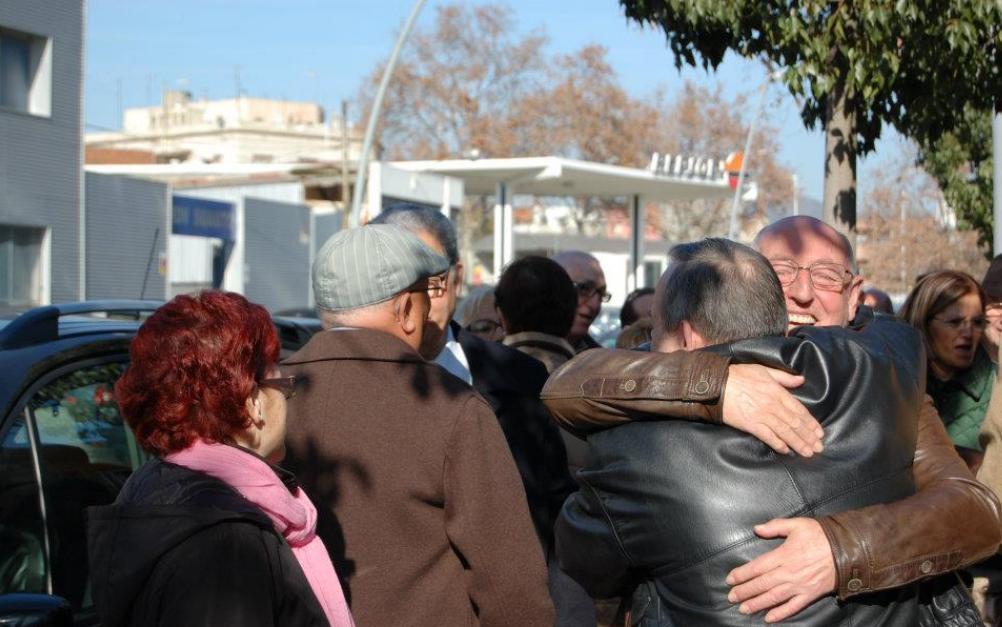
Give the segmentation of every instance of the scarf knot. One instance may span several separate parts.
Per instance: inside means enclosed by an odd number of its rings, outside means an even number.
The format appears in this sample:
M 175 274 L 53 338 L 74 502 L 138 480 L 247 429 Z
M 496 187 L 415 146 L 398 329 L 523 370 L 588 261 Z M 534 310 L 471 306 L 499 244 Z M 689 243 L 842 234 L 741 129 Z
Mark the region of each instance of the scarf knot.
M 301 487 L 292 492 L 283 484 L 273 468 L 260 458 L 233 446 L 196 440 L 189 448 L 165 456 L 165 461 L 209 475 L 227 484 L 267 515 L 276 530 L 288 543 L 332 627 L 355 627 L 329 555 L 322 541 L 316 534 L 317 509 Z

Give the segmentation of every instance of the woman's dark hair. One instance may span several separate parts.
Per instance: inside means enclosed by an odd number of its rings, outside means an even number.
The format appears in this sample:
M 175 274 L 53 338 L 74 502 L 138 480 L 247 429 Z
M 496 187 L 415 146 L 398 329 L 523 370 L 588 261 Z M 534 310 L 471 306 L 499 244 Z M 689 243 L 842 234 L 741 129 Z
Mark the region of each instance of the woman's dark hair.
M 275 328 L 267 311 L 238 294 L 207 291 L 195 296 L 179 296 L 159 308 L 140 328 L 130 347 L 131 363 L 114 388 L 124 420 L 132 429 L 139 444 L 148 452 L 161 456 L 187 448 L 198 438 L 214 442 L 226 441 L 235 433 L 250 425 L 244 403 L 252 393 L 256 384 L 279 359 L 280 346 Z
M 567 272 L 556 261 L 540 256 L 528 256 L 512 263 L 504 270 L 495 290 L 496 304 L 503 316 L 509 334 L 530 331 L 539 332 L 565 338 L 571 329 L 578 300 L 577 291 Z

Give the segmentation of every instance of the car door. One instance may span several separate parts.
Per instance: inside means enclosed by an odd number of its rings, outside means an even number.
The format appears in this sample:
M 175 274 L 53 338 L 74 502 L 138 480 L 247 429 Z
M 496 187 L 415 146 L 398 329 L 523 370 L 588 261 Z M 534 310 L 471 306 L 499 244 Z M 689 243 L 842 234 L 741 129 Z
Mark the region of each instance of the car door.
M 114 396 L 114 384 L 126 367 L 125 353 L 77 359 L 44 373 L 22 396 L 0 431 L 0 594 L 27 592 L 56 595 L 67 599 L 73 608 L 76 625 L 97 624 L 87 567 L 86 508 L 111 503 L 130 473 L 146 459 L 121 417 Z

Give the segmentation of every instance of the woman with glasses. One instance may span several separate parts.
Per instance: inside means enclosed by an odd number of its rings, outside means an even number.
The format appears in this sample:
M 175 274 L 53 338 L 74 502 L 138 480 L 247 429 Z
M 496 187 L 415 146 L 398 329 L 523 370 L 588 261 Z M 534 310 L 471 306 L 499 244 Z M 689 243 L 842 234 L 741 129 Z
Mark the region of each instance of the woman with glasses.
M 504 333 L 495 303 L 494 286 L 483 285 L 471 290 L 456 310 L 455 320 L 466 330 L 486 341 L 498 342 L 504 339 Z
M 127 625 L 328 625 L 348 627 L 353 624 L 336 574 L 323 542 L 316 536 L 317 511 L 291 474 L 276 465 L 285 454 L 286 402 L 295 388 L 291 377 L 283 377 L 277 365 L 280 345 L 268 311 L 236 294 L 209 291 L 194 297 L 180 295 L 160 308 L 143 324 L 130 347 L 131 364 L 114 388 L 122 414 L 140 446 L 153 457 L 128 479 L 113 505 L 90 509 L 88 543 L 93 593 L 103 626 Z
M 928 359 L 927 391 L 935 403 L 951 437 L 958 447 L 980 451 L 978 436 L 990 399 L 996 368 L 980 345 L 986 322 L 984 311 L 985 297 L 980 285 L 968 274 L 956 271 L 939 271 L 922 276 L 904 303 L 899 316 L 919 330 L 924 339 Z

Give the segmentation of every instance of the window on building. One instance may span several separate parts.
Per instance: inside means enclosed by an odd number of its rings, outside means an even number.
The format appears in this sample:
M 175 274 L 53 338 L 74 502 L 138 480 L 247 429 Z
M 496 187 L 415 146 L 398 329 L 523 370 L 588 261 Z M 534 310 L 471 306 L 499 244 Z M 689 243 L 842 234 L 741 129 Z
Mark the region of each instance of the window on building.
M 51 58 L 50 41 L 43 37 L 0 28 L 0 107 L 47 117 L 51 112 Z
M 43 296 L 43 246 L 45 229 L 0 225 L 0 305 L 13 306 L 32 306 L 42 304 Z
M 646 286 L 652 287 L 656 286 L 661 275 L 664 269 L 664 264 L 660 261 L 645 261 L 643 264 L 643 285 Z

